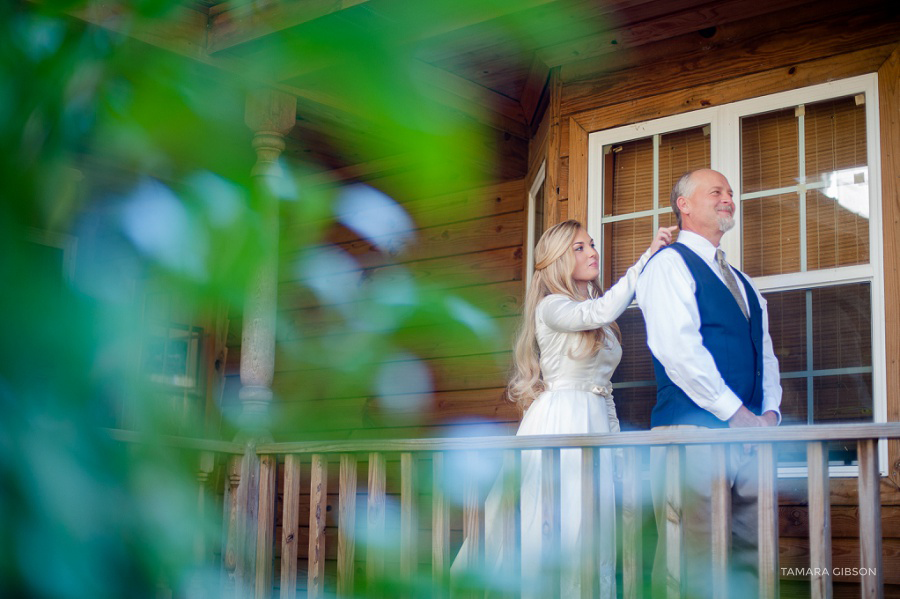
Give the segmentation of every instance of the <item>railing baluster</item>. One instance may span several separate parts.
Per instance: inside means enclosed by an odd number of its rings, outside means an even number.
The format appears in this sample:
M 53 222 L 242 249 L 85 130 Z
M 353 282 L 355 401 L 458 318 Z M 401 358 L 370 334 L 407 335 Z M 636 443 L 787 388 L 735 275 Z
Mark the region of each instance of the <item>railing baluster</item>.
M 515 548 L 519 547 L 516 522 L 518 499 L 520 488 L 519 468 L 518 459 L 519 453 L 513 450 L 505 450 L 503 454 L 501 471 L 504 478 L 501 494 L 500 506 L 499 541 L 503 547 L 503 560 L 500 566 L 502 575 L 506 581 L 520 579 L 517 575 L 517 565 L 521 562 L 515 559 L 517 553 Z
M 712 526 L 712 563 L 713 599 L 728 599 L 728 559 L 731 547 L 731 491 L 727 476 L 727 459 L 730 447 L 722 444 L 713 444 L 711 448 L 712 469 L 711 504 Z
M 319 599 L 324 596 L 325 535 L 327 504 L 327 460 L 324 454 L 313 454 L 311 468 L 308 561 L 308 598 L 313 599 Z
M 261 455 L 260 460 L 259 495 L 257 539 L 257 551 L 255 596 L 259 599 L 267 599 L 272 595 L 273 579 L 273 552 L 275 517 L 277 456 L 273 455 Z
M 827 458 L 827 444 L 823 442 L 809 442 L 807 446 L 808 466 L 808 494 L 810 558 L 811 576 L 811 599 L 832 599 L 832 555 L 830 505 L 830 488 Z
M 300 455 L 288 454 L 285 456 L 284 475 L 284 484 L 281 565 L 280 599 L 294 599 L 296 595 L 300 514 Z
M 680 445 L 666 447 L 665 505 L 666 521 L 665 539 L 666 547 L 666 595 L 668 599 L 680 599 L 682 595 L 682 583 L 684 579 L 684 562 L 683 555 L 684 549 L 683 508 L 683 471 L 685 455 L 685 447 Z
M 432 597 L 439 599 L 445 596 L 445 585 L 449 563 L 449 512 L 448 505 L 444 491 L 445 471 L 445 454 L 436 451 L 432 456 L 433 483 L 432 494 Z
M 356 520 L 357 458 L 355 454 L 341 454 L 340 459 L 339 490 L 339 505 L 337 575 L 337 594 L 339 598 L 348 598 L 354 596 L 355 524 Z
M 555 596 L 561 592 L 561 570 L 563 566 L 560 554 L 561 548 L 560 477 L 560 449 L 554 448 L 541 450 L 541 491 L 542 513 L 542 564 L 545 569 L 546 578 L 549 582 L 549 590 Z
M 241 458 L 233 455 L 228 462 L 228 470 L 224 498 L 225 520 L 223 572 L 223 596 L 229 599 L 237 594 L 236 572 L 237 560 L 237 533 L 238 489 L 240 481 L 240 470 Z
M 482 553 L 482 544 L 480 531 L 481 507 L 478 491 L 473 477 L 466 477 L 463 486 L 463 540 L 468 543 L 469 550 L 466 555 L 465 570 L 474 571 L 480 564 Z M 474 452 L 466 455 L 468 464 L 474 464 L 478 458 Z
M 878 464 L 878 439 L 858 440 L 860 532 L 862 597 L 867 599 L 872 598 L 882 598 L 884 594 L 884 580 L 882 558 L 882 538 L 880 500 L 880 476 Z
M 413 579 L 417 568 L 417 543 L 418 527 L 416 509 L 416 495 L 417 497 L 415 463 L 414 454 L 404 451 L 401 455 L 401 517 L 400 528 L 400 571 L 401 577 L 408 585 Z
M 643 576 L 642 543 L 643 508 L 642 484 L 640 454 L 637 447 L 626 447 L 624 451 L 622 487 L 622 519 L 623 523 L 622 540 L 622 563 L 623 595 L 624 599 L 641 599 L 643 587 L 642 580 Z
M 368 472 L 367 530 L 366 571 L 369 595 L 381 596 L 379 585 L 384 577 L 384 551 L 378 544 L 384 539 L 385 529 L 385 505 L 386 467 L 384 454 L 372 451 L 369 455 Z
M 774 447 L 773 443 L 762 443 L 758 445 L 759 469 L 758 523 L 759 529 L 759 578 L 760 590 L 759 595 L 761 599 L 775 599 L 779 593 L 778 542 L 778 505 L 776 481 L 777 475 Z
M 598 534 L 597 506 L 596 469 L 599 465 L 599 454 L 597 448 L 583 448 L 581 452 L 581 534 L 582 538 L 580 574 L 581 580 L 581 597 L 588 599 L 597 596 L 597 557 L 598 553 L 597 540 Z M 600 535 L 607 534 L 602 529 Z

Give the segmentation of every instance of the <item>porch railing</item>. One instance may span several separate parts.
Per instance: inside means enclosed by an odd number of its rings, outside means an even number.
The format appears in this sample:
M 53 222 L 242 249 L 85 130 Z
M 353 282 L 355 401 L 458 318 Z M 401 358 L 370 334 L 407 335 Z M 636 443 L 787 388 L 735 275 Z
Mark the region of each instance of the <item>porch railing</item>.
M 455 452 L 501 451 L 504 467 L 514 471 L 522 450 L 541 450 L 544 535 L 551 547 L 560 547 L 559 478 L 560 449 L 573 448 L 582 451 L 584 488 L 588 490 L 603 448 L 623 448 L 625 465 L 621 483 L 622 537 L 621 571 L 624 597 L 641 597 L 643 587 L 642 532 L 643 511 L 649 503 L 644 496 L 639 451 L 644 447 L 666 445 L 669 471 L 683 467 L 685 445 L 709 444 L 713 454 L 712 520 L 714 568 L 713 597 L 728 596 L 727 566 L 730 522 L 725 456 L 727 444 L 752 443 L 759 445 L 759 597 L 777 597 L 779 582 L 777 471 L 775 457 L 777 444 L 806 442 L 808 466 L 811 596 L 830 597 L 832 582 L 829 481 L 827 442 L 848 440 L 857 444 L 861 572 L 871 573 L 861 577 L 863 597 L 883 597 L 882 545 L 877 440 L 900 438 L 900 423 L 742 429 L 632 432 L 603 436 L 494 437 L 381 441 L 265 443 L 254 448 L 259 457 L 259 532 L 256 559 L 256 596 L 270 597 L 276 582 L 272 579 L 275 544 L 281 546 L 279 588 L 281 599 L 297 597 L 299 527 L 303 518 L 309 521 L 306 595 L 311 598 L 325 596 L 326 520 L 329 461 L 338 465 L 337 579 L 333 592 L 346 597 L 353 595 L 357 546 L 357 467 L 366 462 L 367 479 L 365 536 L 369 544 L 386 534 L 387 458 L 399 459 L 399 588 L 410 590 L 419 567 L 420 541 L 416 514 L 423 498 L 430 498 L 431 524 L 430 556 L 433 597 L 445 592 L 450 561 L 450 500 L 439 481 L 445 480 L 448 457 Z M 475 548 L 482 545 L 482 506 L 475 480 L 463 476 L 463 534 Z M 668 546 L 680 548 L 683 536 L 677 483 L 666 488 L 670 510 L 666 532 Z M 516 538 L 516 485 L 505 485 L 501 502 L 501 533 L 514 542 Z M 583 496 L 583 547 L 594 546 L 594 495 L 587 491 Z M 276 469 L 283 459 L 283 535 L 274 540 Z M 385 578 L 385 554 L 379 550 L 366 550 L 364 576 L 371 581 Z M 680 552 L 667 553 L 670 597 L 680 597 Z M 310 464 L 310 513 L 300 514 L 300 461 Z M 417 480 L 416 461 L 431 461 L 431 486 L 424 490 Z M 582 568 L 583 592 L 589 597 L 594 584 L 594 568 Z M 517 564 L 508 563 L 503 566 L 513 572 Z M 478 561 L 478 552 L 468 553 Z
M 451 552 L 451 513 L 461 509 L 463 538 L 481 551 L 469 551 L 467 567 L 475 571 L 483 564 L 483 495 L 477 476 L 448 472 L 465 455 L 497 453 L 504 472 L 517 472 L 522 450 L 540 450 L 543 539 L 548 560 L 560 546 L 560 450 L 572 448 L 582 452 L 582 542 L 584 558 L 580 572 L 582 596 L 593 596 L 596 588 L 596 497 L 592 491 L 601 452 L 621 449 L 624 457 L 621 479 L 621 552 L 618 564 L 625 598 L 645 596 L 643 552 L 646 510 L 650 510 L 641 453 L 651 446 L 666 446 L 667 470 L 675 473 L 683 468 L 686 445 L 710 445 L 712 456 L 713 597 L 728 597 L 729 489 L 726 480 L 726 451 L 729 444 L 754 443 L 759 453 L 759 597 L 779 596 L 777 447 L 785 443 L 806 444 L 809 517 L 809 575 L 812 598 L 831 597 L 833 584 L 828 443 L 835 441 L 853 442 L 857 449 L 861 596 L 884 597 L 878 440 L 900 438 L 900 423 L 737 429 L 628 432 L 612 435 L 508 437 L 241 444 L 179 439 L 172 442 L 200 453 L 200 504 L 212 491 L 207 483 L 214 452 L 231 461 L 224 480 L 222 564 L 225 596 L 292 599 L 296 597 L 353 596 L 449 596 Z M 667 477 L 666 547 L 683 548 L 684 531 L 680 509 L 679 477 Z M 518 483 L 502 485 L 498 529 L 509 547 L 517 544 Z M 683 550 L 667 551 L 667 597 L 680 597 Z M 520 566 L 514 553 L 506 553 L 499 571 L 514 575 Z M 326 538 L 326 520 L 337 490 L 337 522 Z M 301 495 L 301 469 L 308 486 L 309 510 L 302 510 Z M 419 514 L 430 511 L 430 531 L 419 528 Z M 307 547 L 305 578 L 300 565 L 301 543 Z M 550 568 L 545 575 L 559 588 L 559 571 Z M 276 511 L 280 496 L 281 534 L 276 535 Z M 447 474 L 461 491 L 451 498 Z M 461 587 L 456 594 L 474 596 L 475 587 Z M 331 566 L 326 590 L 326 556 L 337 561 Z M 134 434 L 116 433 L 124 441 L 140 441 Z M 379 544 L 387 535 L 395 542 L 391 549 Z M 308 522 L 308 539 L 301 539 L 301 523 Z M 423 591 L 422 578 L 429 579 L 427 591 Z M 396 521 L 389 518 L 396 502 Z M 357 479 L 365 471 L 367 483 Z

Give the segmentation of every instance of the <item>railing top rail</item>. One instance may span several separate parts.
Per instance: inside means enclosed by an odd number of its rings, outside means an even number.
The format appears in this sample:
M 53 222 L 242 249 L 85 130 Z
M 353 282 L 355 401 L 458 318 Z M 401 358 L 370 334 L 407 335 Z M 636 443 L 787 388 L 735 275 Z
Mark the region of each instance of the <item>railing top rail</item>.
M 811 425 L 760 428 L 636 431 L 611 434 L 471 437 L 382 440 L 325 441 L 260 443 L 255 450 L 260 454 L 348 453 L 524 449 L 591 447 L 626 447 L 680 444 L 769 443 L 900 438 L 900 423 L 870 423 L 864 424 Z
M 153 435 L 146 433 L 121 429 L 106 429 L 113 440 L 129 443 L 149 444 L 153 442 L 170 447 L 229 454 L 235 454 L 239 455 L 245 453 L 245 446 L 241 443 L 210 439 L 195 438 L 161 435 Z

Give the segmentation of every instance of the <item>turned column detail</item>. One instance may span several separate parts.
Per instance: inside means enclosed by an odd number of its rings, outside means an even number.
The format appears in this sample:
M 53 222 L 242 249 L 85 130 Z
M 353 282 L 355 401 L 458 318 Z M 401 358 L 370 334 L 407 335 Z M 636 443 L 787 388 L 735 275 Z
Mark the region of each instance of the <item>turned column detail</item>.
M 265 90 L 251 94 L 247 100 L 245 122 L 254 133 L 252 145 L 258 155 L 253 170 L 255 208 L 260 218 L 262 251 L 257 268 L 249 281 L 244 305 L 240 368 L 241 389 L 239 395 L 242 407 L 241 425 L 244 438 L 253 437 L 257 438 L 266 436 L 268 409 L 272 396 L 272 385 L 274 376 L 279 224 L 278 213 L 278 199 L 274 193 L 278 178 L 284 176 L 278 161 L 285 146 L 284 137 L 296 122 L 296 98 L 278 91 Z

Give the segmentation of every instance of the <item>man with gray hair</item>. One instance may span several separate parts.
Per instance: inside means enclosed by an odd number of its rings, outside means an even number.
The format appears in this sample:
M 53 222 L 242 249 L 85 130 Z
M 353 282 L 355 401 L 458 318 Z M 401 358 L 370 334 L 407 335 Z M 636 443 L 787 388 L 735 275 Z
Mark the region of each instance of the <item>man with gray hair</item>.
M 644 315 L 657 381 L 657 401 L 650 416 L 653 429 L 710 428 L 776 426 L 780 420 L 781 389 L 778 366 L 768 329 L 767 303 L 747 276 L 728 264 L 719 245 L 723 235 L 734 226 L 733 192 L 725 176 L 713 170 L 703 169 L 685 174 L 674 187 L 670 200 L 681 232 L 677 242 L 658 252 L 647 264 L 637 283 L 636 297 Z M 758 596 L 757 460 L 752 449 L 732 448 L 728 457 L 727 475 L 732 498 L 732 565 L 729 596 Z M 711 449 L 708 445 L 686 447 L 683 511 L 686 564 L 684 582 L 689 597 L 702 597 L 709 593 L 712 567 L 710 509 Z M 654 596 L 664 593 L 668 583 L 665 558 L 665 447 L 651 449 L 651 483 L 657 526 L 660 535 L 653 571 Z

